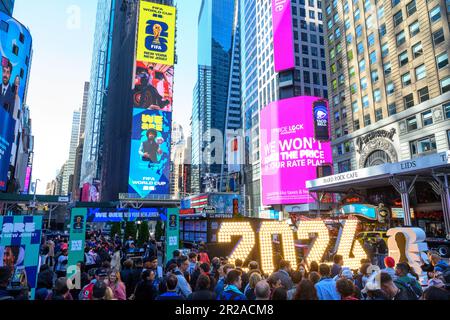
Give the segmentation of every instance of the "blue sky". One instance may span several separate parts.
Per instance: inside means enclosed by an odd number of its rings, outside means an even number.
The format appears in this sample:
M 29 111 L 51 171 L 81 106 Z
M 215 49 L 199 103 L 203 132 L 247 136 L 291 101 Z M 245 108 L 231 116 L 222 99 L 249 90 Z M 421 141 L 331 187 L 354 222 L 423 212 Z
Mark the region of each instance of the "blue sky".
M 33 180 L 40 179 L 38 186 L 38 193 L 45 193 L 46 184 L 54 178 L 64 162 L 68 159 L 72 116 L 73 111 L 81 107 L 84 82 L 89 81 L 97 1 L 93 0 L 16 0 L 13 16 L 30 29 L 33 39 L 33 55 L 27 100 L 31 111 L 33 131 L 35 138 L 35 150 Z M 178 21 L 177 46 L 178 64 L 175 69 L 174 106 L 173 119 L 184 127 L 185 135 L 189 134 L 189 122 L 192 106 L 192 91 L 196 80 L 197 68 L 197 19 L 201 0 L 178 0 Z

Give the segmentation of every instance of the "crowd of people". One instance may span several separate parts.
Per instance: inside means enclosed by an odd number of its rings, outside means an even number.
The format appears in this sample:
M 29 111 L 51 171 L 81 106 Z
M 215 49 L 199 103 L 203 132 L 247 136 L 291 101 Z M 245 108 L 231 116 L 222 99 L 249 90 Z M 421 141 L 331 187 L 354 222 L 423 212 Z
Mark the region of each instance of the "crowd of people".
M 80 273 L 78 289 L 71 289 L 66 277 L 67 255 L 67 241 L 62 239 L 48 240 L 43 246 L 35 299 L 40 300 L 191 300 L 220 300 L 224 301 L 247 300 L 420 300 L 450 300 L 450 268 L 447 262 L 435 253 L 429 252 L 429 264 L 424 264 L 422 268 L 428 279 L 426 286 L 419 281 L 419 277 L 406 262 L 396 263 L 393 258 L 387 256 L 383 260 L 384 269 L 374 269 L 369 259 L 362 259 L 360 270 L 351 270 L 344 266 L 343 256 L 335 255 L 333 264 L 299 261 L 297 270 L 292 270 L 290 262 L 285 260 L 280 256 L 276 261 L 275 272 L 268 274 L 262 272 L 257 261 L 251 261 L 244 267 L 243 261 L 219 257 L 210 258 L 205 243 L 185 255 L 177 249 L 166 265 L 162 265 L 155 241 L 150 241 L 144 245 L 144 254 L 131 257 L 125 253 L 135 248 L 134 240 L 130 238 L 122 242 L 118 237 L 107 239 L 101 235 L 92 234 L 86 243 L 85 258 L 78 263 Z M 5 287 L 11 277 L 5 267 L 0 267 L 0 299 L 7 297 Z

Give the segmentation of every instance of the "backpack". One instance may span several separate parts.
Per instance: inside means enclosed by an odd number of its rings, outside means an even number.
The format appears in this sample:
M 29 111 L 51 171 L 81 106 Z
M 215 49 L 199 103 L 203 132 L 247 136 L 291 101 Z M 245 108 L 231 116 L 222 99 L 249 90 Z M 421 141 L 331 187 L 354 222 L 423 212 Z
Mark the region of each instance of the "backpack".
M 405 290 L 408 297 L 408 300 L 419 300 L 419 299 L 422 295 L 421 289 L 420 292 L 415 286 L 411 285 L 411 281 L 405 282 L 399 280 L 395 280 L 394 283 L 399 287 L 403 288 Z

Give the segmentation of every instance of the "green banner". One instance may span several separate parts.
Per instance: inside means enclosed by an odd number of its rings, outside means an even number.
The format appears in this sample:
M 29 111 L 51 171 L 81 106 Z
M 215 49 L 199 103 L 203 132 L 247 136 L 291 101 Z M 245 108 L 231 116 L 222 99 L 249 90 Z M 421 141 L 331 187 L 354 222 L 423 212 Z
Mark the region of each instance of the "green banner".
M 68 259 L 67 274 L 67 278 L 73 278 L 77 271 L 76 267 L 77 263 L 84 260 L 85 237 L 86 233 L 87 208 L 74 208 L 71 212 L 70 227 L 69 248 Z
M 179 249 L 179 208 L 169 208 L 167 212 L 166 230 L 165 237 L 165 244 L 166 252 L 165 256 L 166 260 L 165 263 L 173 257 L 173 252 Z
M 22 287 L 20 281 L 26 278 L 30 291 L 30 299 L 34 300 L 37 281 L 37 277 L 39 270 L 39 255 L 42 233 L 42 216 L 0 216 L 0 256 L 3 258 L 0 261 L 0 266 L 7 265 L 13 270 L 13 276 L 14 286 Z

